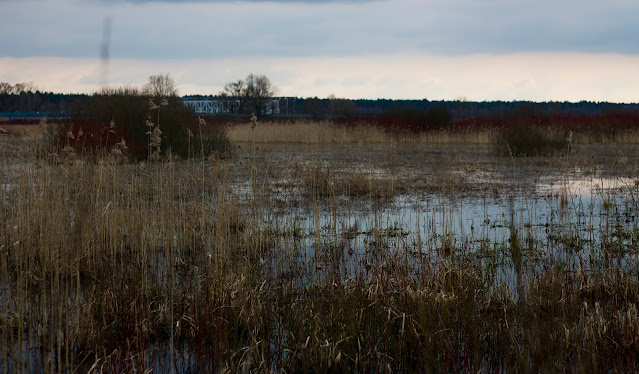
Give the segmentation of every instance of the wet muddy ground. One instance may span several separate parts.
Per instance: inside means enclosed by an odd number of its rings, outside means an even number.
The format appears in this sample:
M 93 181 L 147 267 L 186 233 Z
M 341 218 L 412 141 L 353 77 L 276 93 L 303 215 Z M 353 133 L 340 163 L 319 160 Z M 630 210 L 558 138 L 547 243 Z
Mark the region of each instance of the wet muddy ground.
M 639 174 L 639 148 L 633 145 L 580 145 L 569 155 L 546 157 L 525 157 L 513 158 L 492 156 L 490 145 L 454 145 L 384 144 L 340 145 L 262 144 L 258 145 L 242 144 L 238 150 L 236 159 L 230 161 L 232 176 L 240 180 L 250 174 L 250 168 L 255 165 L 258 179 L 271 182 L 293 177 L 302 170 L 318 166 L 329 170 L 337 177 L 352 173 L 361 173 L 395 180 L 400 191 L 410 194 L 443 190 L 454 190 L 458 196 L 494 191 L 498 193 L 510 191 L 513 186 L 526 190 L 534 189 L 541 184 L 549 185 L 559 183 L 567 177 L 573 179 L 606 178 L 636 178 Z

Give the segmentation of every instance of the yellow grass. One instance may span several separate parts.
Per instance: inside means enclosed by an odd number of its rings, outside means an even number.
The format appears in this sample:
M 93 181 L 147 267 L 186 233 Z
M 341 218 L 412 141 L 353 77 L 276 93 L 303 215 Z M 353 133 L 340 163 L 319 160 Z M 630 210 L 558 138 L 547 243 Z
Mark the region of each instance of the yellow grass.
M 36 136 L 40 134 L 42 130 L 41 126 L 35 125 L 8 124 L 0 124 L 0 136 L 4 135 L 25 136 Z
M 387 143 L 391 142 L 406 143 L 425 143 L 439 144 L 456 143 L 489 144 L 492 136 L 492 130 L 470 131 L 435 131 L 418 134 L 406 132 L 390 134 L 379 128 L 366 123 L 353 127 L 337 125 L 330 121 L 297 121 L 295 122 L 275 122 L 264 124 L 260 123 L 254 128 L 249 124 L 235 126 L 228 128 L 228 136 L 232 142 L 281 143 L 296 143 L 315 144 L 338 143 L 344 144 L 361 143 Z
M 624 130 L 612 133 L 601 132 L 603 133 L 576 132 L 574 135 L 575 143 L 580 144 L 604 144 L 608 145 L 617 144 L 639 144 L 639 130 Z
M 259 123 L 254 129 L 250 123 L 228 127 L 227 132 L 231 142 L 280 143 L 328 144 L 406 143 L 431 144 L 463 144 L 488 145 L 492 143 L 496 133 L 496 129 L 464 130 L 437 130 L 420 133 L 404 132 L 397 132 L 389 133 L 380 128 L 365 122 L 353 127 L 339 125 L 327 120 L 319 121 L 310 121 L 300 120 L 293 122 L 281 122 Z M 610 134 L 594 134 L 588 131 L 574 131 L 574 144 L 591 144 L 595 143 L 608 144 L 639 144 L 639 131 L 629 130 Z

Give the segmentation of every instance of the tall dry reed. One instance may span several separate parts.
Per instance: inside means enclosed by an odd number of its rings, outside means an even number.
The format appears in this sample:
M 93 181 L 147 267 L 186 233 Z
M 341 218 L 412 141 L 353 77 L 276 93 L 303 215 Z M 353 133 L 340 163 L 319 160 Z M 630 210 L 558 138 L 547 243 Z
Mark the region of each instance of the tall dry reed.
M 353 126 L 337 125 L 330 121 L 306 121 L 301 120 L 293 122 L 274 122 L 266 123 L 254 129 L 249 125 L 240 125 L 230 126 L 227 131 L 232 142 L 249 142 L 254 141 L 258 143 L 293 143 L 320 144 L 335 143 L 339 144 L 368 143 L 381 143 L 398 142 L 436 144 L 457 143 L 486 144 L 490 142 L 491 131 L 461 131 L 443 130 L 426 132 L 418 134 L 414 133 L 388 132 L 381 128 L 365 123 Z

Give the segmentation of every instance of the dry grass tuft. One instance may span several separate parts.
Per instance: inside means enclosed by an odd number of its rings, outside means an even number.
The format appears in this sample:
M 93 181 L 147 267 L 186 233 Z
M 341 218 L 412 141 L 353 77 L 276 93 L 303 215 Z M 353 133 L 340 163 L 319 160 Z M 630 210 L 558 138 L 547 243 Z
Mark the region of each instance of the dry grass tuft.
M 398 188 L 396 181 L 390 178 L 385 178 L 377 177 L 361 173 L 353 173 L 345 176 L 340 181 L 342 190 L 345 195 L 352 196 L 364 196 L 370 198 L 392 198 L 397 192 Z
M 326 197 L 332 194 L 334 186 L 333 178 L 331 174 L 330 168 L 318 165 L 308 170 L 303 177 L 304 185 L 305 186 L 307 195 L 315 199 Z

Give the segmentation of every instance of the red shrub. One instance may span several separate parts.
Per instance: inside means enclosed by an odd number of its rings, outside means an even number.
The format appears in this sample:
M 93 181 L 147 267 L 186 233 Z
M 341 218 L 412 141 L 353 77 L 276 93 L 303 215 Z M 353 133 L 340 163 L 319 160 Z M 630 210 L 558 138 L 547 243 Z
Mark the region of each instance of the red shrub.
M 96 155 L 109 152 L 115 145 L 124 139 L 130 156 L 137 158 L 141 157 L 144 153 L 144 145 L 134 143 L 124 129 L 115 124 L 103 124 L 93 123 L 86 121 L 65 121 L 60 124 L 57 143 L 59 150 L 71 146 L 76 153 L 83 154 Z

